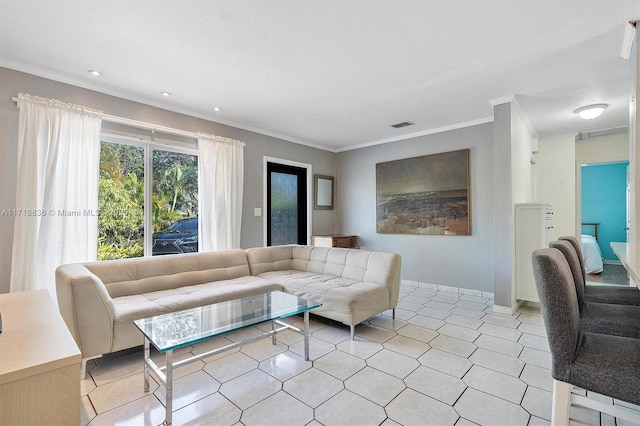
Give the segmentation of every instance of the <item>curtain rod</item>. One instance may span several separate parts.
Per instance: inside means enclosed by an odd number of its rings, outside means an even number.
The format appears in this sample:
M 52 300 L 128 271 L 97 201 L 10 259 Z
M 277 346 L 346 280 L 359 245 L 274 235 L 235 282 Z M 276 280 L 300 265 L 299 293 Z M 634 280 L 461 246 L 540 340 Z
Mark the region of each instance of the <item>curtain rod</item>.
M 198 133 L 163 126 L 130 119 L 122 117 L 115 116 L 107 114 L 103 114 L 102 119 L 106 121 L 118 124 L 123 124 L 128 126 L 150 130 L 153 132 L 159 131 L 158 132 L 176 135 L 181 136 L 190 137 L 196 139 L 198 138 Z
M 181 136 L 190 137 L 196 139 L 198 138 L 198 133 L 168 127 L 126 118 L 102 113 L 102 118 L 103 120 L 114 123 L 128 125 L 133 127 L 145 129 L 154 132 L 158 131 L 159 132 Z M 18 97 L 12 97 L 12 101 L 18 103 Z

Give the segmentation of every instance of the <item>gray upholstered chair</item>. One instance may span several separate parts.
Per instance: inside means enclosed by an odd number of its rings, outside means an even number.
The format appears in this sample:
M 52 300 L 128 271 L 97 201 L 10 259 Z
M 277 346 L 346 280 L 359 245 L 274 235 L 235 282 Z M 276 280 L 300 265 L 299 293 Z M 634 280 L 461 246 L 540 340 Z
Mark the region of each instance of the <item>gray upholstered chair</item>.
M 565 258 L 570 268 L 575 287 L 581 322 L 580 326 L 583 331 L 636 338 L 640 338 L 640 306 L 635 306 L 587 302 L 585 292 L 586 288 L 581 271 L 580 261 L 576 252 L 570 242 L 565 240 L 550 242 L 549 247 L 558 249 Z
M 634 404 L 640 404 L 640 340 L 623 337 L 586 332 L 581 329 L 580 311 L 572 272 L 564 256 L 558 249 L 547 248 L 534 251 L 532 257 L 533 271 L 551 354 L 553 384 L 552 425 L 567 425 L 569 418 L 569 408 L 571 404 L 588 407 L 640 425 L 640 413 L 620 405 L 607 404 L 600 398 L 596 400 L 589 397 L 592 392 Z M 587 391 L 585 395 L 571 392 L 574 385 Z
M 585 300 L 588 302 L 605 303 L 629 305 L 640 306 L 640 291 L 635 287 L 589 285 L 585 287 Z M 586 277 L 584 263 L 581 246 L 578 240 L 572 236 L 560 236 L 559 240 L 569 242 L 575 250 L 580 261 L 583 281 L 586 282 Z

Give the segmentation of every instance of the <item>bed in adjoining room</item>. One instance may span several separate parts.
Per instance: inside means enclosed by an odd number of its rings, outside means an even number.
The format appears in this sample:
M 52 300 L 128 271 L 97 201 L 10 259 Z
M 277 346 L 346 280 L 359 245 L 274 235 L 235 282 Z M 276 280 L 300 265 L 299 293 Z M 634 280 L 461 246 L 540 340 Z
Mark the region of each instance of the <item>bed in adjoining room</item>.
M 603 272 L 603 259 L 601 250 L 595 237 L 590 235 L 583 235 L 581 237 L 581 242 L 582 254 L 584 259 L 585 273 L 588 274 L 597 274 Z

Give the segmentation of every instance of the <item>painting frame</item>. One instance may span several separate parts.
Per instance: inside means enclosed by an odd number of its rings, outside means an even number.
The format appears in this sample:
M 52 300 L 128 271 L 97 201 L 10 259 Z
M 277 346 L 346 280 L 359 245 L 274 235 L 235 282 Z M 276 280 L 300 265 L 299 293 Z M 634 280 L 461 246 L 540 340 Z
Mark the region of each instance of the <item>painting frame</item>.
M 334 193 L 335 179 L 333 176 L 314 174 L 314 210 L 334 210 L 334 199 L 335 201 Z
M 403 234 L 472 236 L 471 217 L 470 149 L 463 149 L 376 163 L 376 232 L 380 234 Z

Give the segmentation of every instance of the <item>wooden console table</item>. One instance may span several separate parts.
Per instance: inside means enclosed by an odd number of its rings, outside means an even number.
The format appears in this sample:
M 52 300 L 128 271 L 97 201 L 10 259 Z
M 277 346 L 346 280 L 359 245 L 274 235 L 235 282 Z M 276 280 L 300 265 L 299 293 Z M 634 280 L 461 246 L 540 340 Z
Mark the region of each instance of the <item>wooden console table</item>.
M 40 290 L 0 294 L 0 313 L 2 317 L 2 331 L 0 339 L 0 425 L 76 425 L 80 424 L 80 373 L 81 353 L 47 290 Z
M 351 235 L 345 235 L 336 234 L 332 235 L 328 235 L 312 236 L 312 246 L 328 247 L 351 248 L 357 248 L 357 236 Z

